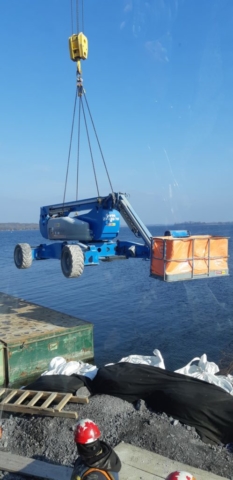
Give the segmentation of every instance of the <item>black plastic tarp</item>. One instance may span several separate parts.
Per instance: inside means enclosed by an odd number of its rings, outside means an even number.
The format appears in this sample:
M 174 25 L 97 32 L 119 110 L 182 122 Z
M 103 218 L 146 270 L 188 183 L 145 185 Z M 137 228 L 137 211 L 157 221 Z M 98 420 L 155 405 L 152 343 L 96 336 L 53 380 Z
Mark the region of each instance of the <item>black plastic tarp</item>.
M 91 382 L 90 379 L 84 376 L 74 374 L 70 376 L 62 375 L 49 375 L 41 376 L 33 382 L 25 387 L 24 388 L 28 390 L 43 391 L 47 391 L 63 393 L 72 393 L 74 396 L 78 389 L 84 386 L 88 386 Z
M 91 383 L 91 389 L 93 394 L 106 394 L 121 398 L 129 402 L 133 402 L 139 399 L 144 399 L 149 407 L 158 412 L 164 412 L 183 423 L 194 427 L 204 442 L 211 443 L 221 443 L 226 444 L 233 441 L 233 397 L 221 388 L 203 381 L 177 373 L 146 365 L 132 364 L 124 362 L 100 368 L 96 376 Z
M 33 390 L 66 392 L 75 394 L 76 390 L 85 385 L 93 395 L 98 394 L 105 394 L 117 397 L 132 403 L 140 399 L 145 400 L 148 407 L 157 412 L 164 412 L 184 424 L 194 427 L 204 442 L 210 443 L 225 444 L 233 442 L 233 397 L 222 389 L 216 386 L 200 380 L 170 371 L 146 365 L 126 363 L 123 362 L 100 368 L 97 374 L 93 380 L 81 375 L 73 375 L 69 376 L 59 375 L 43 376 L 25 388 Z

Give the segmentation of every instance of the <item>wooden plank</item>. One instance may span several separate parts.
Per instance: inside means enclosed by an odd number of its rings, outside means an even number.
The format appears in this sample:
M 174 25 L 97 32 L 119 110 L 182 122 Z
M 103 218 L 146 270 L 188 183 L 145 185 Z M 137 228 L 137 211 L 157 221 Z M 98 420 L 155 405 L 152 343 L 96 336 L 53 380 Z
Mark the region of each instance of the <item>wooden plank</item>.
M 89 403 L 89 397 L 85 396 L 81 396 L 77 397 L 76 396 L 72 396 L 70 400 L 69 399 L 69 404 L 70 402 L 73 403 L 77 403 L 84 404 Z
M 35 477 L 47 479 L 52 480 L 70 480 L 72 472 L 72 468 L 66 466 L 54 465 L 53 464 L 25 457 L 20 456 L 6 452 L 0 452 L 0 471 L 6 471 L 16 473 L 31 477 L 35 476 Z
M 8 392 L 8 395 L 0 402 L 1 406 L 2 404 L 6 404 L 16 395 L 18 391 L 16 390 L 11 390 L 9 394 Z M 6 390 L 7 392 L 10 390 Z
M 72 394 L 66 394 L 64 397 L 54 409 L 56 411 L 61 411 L 62 409 L 68 402 L 72 396 Z
M 76 396 L 72 395 L 69 401 L 69 403 L 78 403 L 82 404 L 89 403 L 89 396 L 83 395 Z M 41 399 L 46 399 L 48 395 L 49 395 L 55 392 L 53 392 L 47 391 L 49 392 L 43 392 Z M 62 399 L 64 397 L 64 393 L 62 393 L 56 392 L 57 398 L 56 398 L 58 401 Z M 30 392 L 28 394 L 29 398 L 30 397 L 34 395 L 34 394 L 38 392 L 33 390 L 28 390 L 24 389 L 24 391 Z M 22 390 L 18 390 L 18 392 L 19 394 Z M 0 394 L 1 396 L 1 392 Z
M 1 388 L 3 389 L 0 389 L 0 397 L 5 393 L 6 389 L 5 388 Z
M 136 480 L 160 480 L 165 479 L 169 472 L 176 470 L 192 471 L 197 480 L 228 480 L 224 477 L 220 477 L 212 473 L 188 466 L 162 456 L 128 444 L 119 444 L 115 449 L 119 455 L 122 462 L 122 467 L 120 477 L 123 480 L 135 479 Z M 23 457 L 5 452 L 0 452 L 0 471 L 7 471 L 24 475 L 31 477 L 43 478 L 51 480 L 70 480 L 72 472 L 72 468 L 64 466 L 60 466 L 41 461 Z M 137 460 L 136 464 L 130 465 L 132 461 L 131 454 L 137 454 Z M 154 473 L 149 472 L 148 465 Z M 152 464 L 150 463 L 152 459 Z
M 27 407 L 31 407 L 35 405 L 40 398 L 42 397 L 43 393 L 44 392 L 37 392 L 37 393 L 30 401 L 27 405 Z
M 212 473 L 176 461 L 147 450 L 125 443 L 120 443 L 114 449 L 119 456 L 123 466 L 123 472 L 124 470 L 124 465 L 138 470 L 141 474 L 141 478 L 147 479 L 153 478 L 157 476 L 162 479 L 166 479 L 168 474 L 173 471 L 190 471 L 195 476 L 196 480 L 228 480 L 224 477 L 221 477 Z M 121 470 L 122 480 L 126 480 L 126 478 L 133 478 L 135 477 L 124 477 Z
M 69 394 L 53 392 L 40 392 L 28 390 L 22 391 L 23 390 L 6 389 L 0 389 L 0 395 L 2 390 L 2 394 L 7 392 L 7 397 L 1 402 L 0 400 L 0 406 L 3 410 L 17 413 L 21 413 L 34 415 L 53 416 L 58 416 L 64 418 L 78 418 L 78 413 L 73 411 L 62 411 L 63 407 L 69 402 L 78 403 L 88 403 L 89 401 L 88 397 L 83 396 L 77 397 L 73 396 L 70 392 Z M 54 400 L 61 400 L 54 408 L 48 408 L 49 406 Z M 16 394 L 20 395 L 15 402 L 10 404 L 8 403 Z M 21 403 L 28 397 L 32 397 L 27 405 Z M 36 404 L 39 400 L 45 398 L 45 400 L 41 406 L 37 406 Z
M 47 408 L 53 401 L 57 396 L 57 393 L 53 392 L 55 393 L 51 393 L 41 406 L 41 408 Z
M 29 395 L 30 391 L 25 391 L 14 403 L 14 405 L 20 405 Z
M 3 404 L 2 403 L 1 408 L 1 409 L 6 411 L 15 412 L 26 414 L 37 415 L 49 416 L 53 416 L 65 418 L 72 418 L 77 419 L 78 417 L 78 413 L 73 411 L 56 411 L 53 409 L 43 409 L 40 407 L 29 407 L 25 405 Z
M 122 467 L 120 471 L 120 480 L 163 480 L 166 478 L 164 477 L 158 476 L 144 471 L 142 466 L 142 469 L 139 469 L 136 467 L 131 466 L 124 463 L 122 463 Z

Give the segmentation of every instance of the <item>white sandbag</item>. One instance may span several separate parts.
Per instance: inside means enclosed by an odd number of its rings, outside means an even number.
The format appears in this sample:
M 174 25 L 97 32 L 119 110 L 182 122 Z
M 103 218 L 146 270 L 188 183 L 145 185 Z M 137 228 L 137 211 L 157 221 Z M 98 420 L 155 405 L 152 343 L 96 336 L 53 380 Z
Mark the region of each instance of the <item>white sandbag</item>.
M 124 362 L 126 362 L 136 364 L 144 364 L 165 369 L 165 366 L 163 358 L 160 351 L 156 349 L 153 352 L 154 356 L 131 355 L 120 360 L 119 363 Z
M 49 375 L 57 375 L 57 371 L 55 370 L 49 370 L 44 372 L 40 375 L 42 376 Z
M 92 379 L 94 378 L 97 373 L 98 369 L 96 366 L 80 361 L 70 361 L 65 364 L 58 367 L 57 372 L 59 374 L 68 375 L 76 374 L 86 376 Z
M 220 387 L 233 396 L 233 378 L 229 374 L 227 377 L 220 375 L 215 375 L 219 370 L 218 365 L 213 362 L 208 362 L 206 354 L 204 354 L 200 357 L 196 357 L 190 361 L 187 365 L 175 371 L 175 372 L 190 376 L 197 379 L 202 380 Z M 193 362 L 199 362 L 196 364 Z
M 156 348 L 153 352 L 154 356 L 156 356 L 158 360 L 158 364 L 153 366 L 156 366 L 160 368 L 165 369 L 164 359 L 163 358 L 161 352 L 157 349 Z
M 57 370 L 60 365 L 62 365 L 66 364 L 66 359 L 64 357 L 58 356 L 53 358 L 52 358 L 49 364 L 48 368 L 49 372 L 51 370 Z
M 70 361 L 63 364 L 61 364 L 57 369 L 57 374 L 61 375 L 65 375 L 69 376 L 75 373 L 77 373 L 80 367 L 80 362 L 74 361 Z
M 175 371 L 176 373 L 180 373 L 198 378 L 204 372 L 211 374 L 214 374 L 220 371 L 218 365 L 213 362 L 208 362 L 207 360 L 207 356 L 208 355 L 204 354 L 200 357 L 196 357 L 191 360 L 187 365 Z M 198 364 L 197 365 L 193 362 L 198 362 Z
M 60 366 L 66 364 L 66 361 L 64 357 L 58 356 L 57 357 L 53 357 L 50 362 L 48 368 L 48 370 L 42 373 L 41 376 L 50 375 L 56 375 L 58 374 L 57 371 Z
M 69 376 L 75 374 L 86 376 L 91 379 L 95 377 L 99 369 L 94 365 L 82 362 L 83 361 L 72 361 L 68 362 L 62 357 L 54 357 L 50 362 L 48 370 L 42 373 L 41 376 L 48 375 L 65 375 Z
M 79 374 L 82 375 L 83 375 L 93 380 L 96 375 L 98 371 L 98 368 L 96 366 L 89 364 L 83 363 L 83 364 L 80 369 Z
M 227 375 L 227 379 L 231 384 L 233 388 L 233 376 L 229 374 Z
M 205 381 L 216 385 L 223 389 L 230 394 L 233 395 L 233 387 L 229 380 L 228 381 L 227 377 L 219 375 L 219 376 L 214 375 L 209 373 L 204 372 L 202 375 L 202 379 L 201 377 L 200 379 Z

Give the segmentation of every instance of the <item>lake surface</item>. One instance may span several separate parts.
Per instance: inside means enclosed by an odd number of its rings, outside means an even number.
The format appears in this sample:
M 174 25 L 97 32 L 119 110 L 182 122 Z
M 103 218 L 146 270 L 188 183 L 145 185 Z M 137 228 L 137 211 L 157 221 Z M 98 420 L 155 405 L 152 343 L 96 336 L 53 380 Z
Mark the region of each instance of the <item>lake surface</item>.
M 174 370 L 182 366 L 194 357 L 206 353 L 209 360 L 219 363 L 225 352 L 233 351 L 233 282 L 231 276 L 211 279 L 172 283 L 165 283 L 149 277 L 151 263 L 139 259 L 102 263 L 98 266 L 85 268 L 82 276 L 77 279 L 66 279 L 61 272 L 60 262 L 56 260 L 34 262 L 29 270 L 19 270 L 14 266 L 13 253 L 16 244 L 25 242 L 34 246 L 45 242 L 38 231 L 17 231 L 15 232 L 0 232 L 0 291 L 80 318 L 92 322 L 94 326 L 95 363 L 100 366 L 106 363 L 115 362 L 130 354 L 152 355 L 153 349 L 158 348 L 164 357 L 166 368 Z M 233 249 L 233 225 L 190 225 L 191 234 L 208 234 L 229 236 L 229 262 L 230 272 L 233 271 L 232 253 Z M 175 226 L 154 226 L 149 228 L 153 235 L 163 235 L 164 231 Z M 136 239 L 126 227 L 121 229 L 120 239 Z

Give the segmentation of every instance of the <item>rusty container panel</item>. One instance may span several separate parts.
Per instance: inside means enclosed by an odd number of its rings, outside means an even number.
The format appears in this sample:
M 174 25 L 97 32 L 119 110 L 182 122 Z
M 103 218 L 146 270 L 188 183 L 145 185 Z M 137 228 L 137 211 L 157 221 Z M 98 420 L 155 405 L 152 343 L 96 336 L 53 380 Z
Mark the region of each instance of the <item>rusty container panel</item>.
M 7 352 L 8 362 L 9 385 L 14 385 L 18 382 L 24 384 L 30 380 L 40 376 L 41 373 L 46 370 L 51 359 L 56 356 L 63 356 L 68 361 L 73 360 L 77 360 L 87 361 L 93 359 L 93 337 L 92 326 L 89 327 L 79 328 L 74 327 L 60 335 L 55 334 L 51 336 L 47 336 L 35 338 L 31 342 L 27 340 L 22 343 L 9 343 Z
M 93 325 L 76 317 L 71 316 L 27 302 L 23 300 L 0 293 L 0 308 L 1 340 L 7 347 L 6 355 L 7 363 L 7 381 L 8 385 L 24 385 L 40 375 L 43 371 L 47 370 L 50 360 L 56 356 L 63 356 L 67 361 L 74 360 L 91 361 L 94 357 L 93 334 Z

